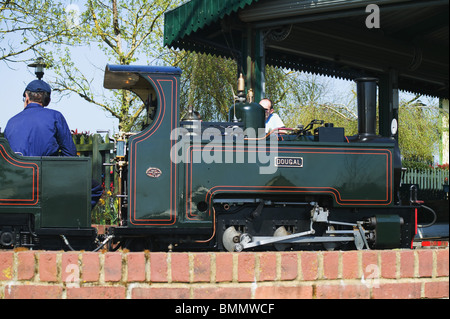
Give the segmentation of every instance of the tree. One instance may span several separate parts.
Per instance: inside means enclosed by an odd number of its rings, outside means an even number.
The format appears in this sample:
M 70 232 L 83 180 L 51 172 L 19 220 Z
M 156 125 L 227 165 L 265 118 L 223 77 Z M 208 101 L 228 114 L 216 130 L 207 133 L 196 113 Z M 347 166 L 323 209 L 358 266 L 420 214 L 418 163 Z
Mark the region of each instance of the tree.
M 42 45 L 50 43 L 62 43 L 69 35 L 71 27 L 66 24 L 66 12 L 61 2 L 48 0 L 6 0 L 0 2 L 0 61 L 8 63 L 20 62 L 29 60 L 30 56 L 25 57 L 25 53 L 34 52 L 39 52 Z M 20 41 L 14 40 L 20 37 Z
M 236 61 L 213 56 L 201 54 L 184 52 L 183 59 L 177 59 L 178 54 L 173 51 L 170 57 L 176 66 L 180 67 L 183 71 L 181 82 L 181 94 L 180 98 L 181 112 L 185 113 L 189 105 L 192 105 L 194 109 L 200 113 L 202 119 L 212 121 L 228 121 L 228 112 L 234 100 L 234 94 L 237 94 L 237 66 Z
M 442 127 L 439 122 L 439 109 L 435 101 L 430 100 L 427 106 L 421 102 L 422 96 L 416 95 L 413 99 L 409 100 L 401 99 L 399 111 L 399 144 L 404 159 L 408 161 L 423 162 L 430 164 L 433 162 L 433 156 L 438 150 L 438 145 L 440 137 L 442 133 Z
M 280 113 L 287 127 L 295 128 L 299 124 L 305 125 L 314 119 L 324 120 L 326 122 L 333 123 L 338 127 L 345 127 L 347 135 L 353 135 L 357 133 L 356 95 L 354 90 L 348 92 L 347 96 L 339 95 L 337 97 L 333 91 L 333 85 L 329 78 L 328 79 L 315 75 L 269 67 L 266 73 L 267 96 L 273 101 L 275 110 Z
M 87 0 L 85 11 L 80 14 L 81 22 L 73 32 L 71 36 L 71 46 L 93 44 L 105 54 L 105 61 L 113 64 L 128 65 L 134 62 L 139 58 L 149 60 L 161 54 L 162 47 L 159 43 L 162 36 L 163 13 L 178 2 L 174 0 L 135 0 L 131 1 L 113 0 L 107 4 L 97 0 Z M 49 52 L 47 58 L 54 61 L 56 76 L 56 91 L 66 94 L 73 93 L 105 110 L 112 116 L 119 120 L 119 130 L 130 131 L 136 123 L 144 107 L 139 98 L 125 90 L 114 92 L 113 97 L 97 94 L 92 87 L 93 79 L 89 78 L 87 70 L 82 70 L 74 61 L 72 53 L 73 47 L 62 46 L 54 53 Z

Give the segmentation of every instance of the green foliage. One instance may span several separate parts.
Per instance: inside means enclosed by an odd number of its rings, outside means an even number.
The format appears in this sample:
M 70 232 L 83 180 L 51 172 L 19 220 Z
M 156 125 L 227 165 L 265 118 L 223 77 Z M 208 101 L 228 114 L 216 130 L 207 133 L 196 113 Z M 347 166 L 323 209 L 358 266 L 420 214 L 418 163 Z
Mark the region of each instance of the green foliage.
M 98 92 L 98 88 L 92 85 L 95 77 L 92 73 L 92 69 L 80 69 L 75 62 L 78 52 L 75 48 L 81 46 L 88 49 L 95 48 L 94 52 L 102 52 L 105 56 L 103 64 L 93 68 L 104 69 L 104 63 L 127 65 L 134 63 L 139 59 L 141 64 L 150 64 L 149 60 L 161 55 L 164 49 L 160 40 L 163 35 L 163 14 L 169 9 L 178 4 L 179 0 L 113 0 L 107 3 L 97 0 L 88 0 L 83 8 L 80 4 L 80 11 L 78 16 L 70 16 L 71 33 L 64 45 L 57 46 L 48 51 L 45 56 L 48 61 L 53 61 L 53 71 L 57 74 L 54 83 L 55 90 L 63 94 L 75 94 L 89 102 L 105 110 L 111 116 L 119 120 L 119 130 L 130 131 L 136 124 L 144 108 L 142 101 L 128 91 Z
M 270 98 L 274 104 L 275 111 L 279 112 L 287 127 L 295 127 L 300 124 L 307 125 L 312 119 L 319 119 L 329 123 L 334 123 L 336 127 L 345 127 L 347 135 L 353 135 L 357 133 L 357 121 L 355 100 L 355 96 L 352 92 L 349 97 L 336 97 L 332 95 L 333 88 L 330 82 L 321 77 L 298 72 L 287 71 L 268 67 L 266 73 L 267 92 L 266 96 Z
M 7 62 L 19 62 L 25 60 L 29 60 L 29 54 L 25 58 L 25 54 L 30 52 L 45 53 L 41 50 L 43 45 L 50 43 L 55 44 L 60 44 L 65 42 L 70 36 L 71 28 L 66 23 L 66 16 L 64 6 L 62 1 L 43 0 L 21 0 L 7 1 L 0 1 L 0 44 L 0 61 Z
M 426 106 L 421 103 L 417 103 L 419 97 L 417 97 L 411 101 L 401 101 L 399 112 L 399 144 L 403 157 L 407 161 L 412 161 L 422 163 L 426 163 L 429 165 L 433 163 L 433 155 L 438 149 L 438 144 L 442 131 L 442 127 L 439 122 L 439 108 L 433 104 Z
M 403 160 L 402 163 L 402 167 L 404 168 L 422 171 L 426 170 L 430 170 L 434 168 L 429 164 L 422 162 L 413 161 L 407 160 Z
M 97 204 L 93 209 L 91 215 L 92 224 L 103 225 L 113 225 L 117 223 L 118 215 L 118 198 L 113 195 L 110 191 L 106 191 L 102 196 Z
M 189 105 L 193 106 L 195 110 L 199 112 L 203 120 L 214 121 L 227 121 L 229 108 L 233 104 L 234 96 L 237 92 L 237 66 L 235 61 L 212 56 L 193 53 L 188 53 L 185 57 L 178 65 L 183 71 L 181 82 L 181 114 L 185 113 Z

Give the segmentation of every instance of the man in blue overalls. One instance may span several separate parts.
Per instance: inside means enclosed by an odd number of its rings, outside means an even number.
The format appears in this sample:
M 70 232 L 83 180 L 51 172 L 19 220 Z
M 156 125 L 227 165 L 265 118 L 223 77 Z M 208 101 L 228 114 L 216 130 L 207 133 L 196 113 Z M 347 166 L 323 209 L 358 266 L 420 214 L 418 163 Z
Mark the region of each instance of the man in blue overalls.
M 51 88 L 45 81 L 39 80 L 34 80 L 28 84 L 23 94 L 24 100 L 24 110 L 13 117 L 7 123 L 4 134 L 10 145 L 13 151 L 23 156 L 77 156 L 77 150 L 72 138 L 71 132 L 63 115 L 58 111 L 46 108 L 49 104 L 51 100 Z M 92 198 L 91 203 L 93 207 L 98 201 L 103 191 L 100 184 L 93 180 L 92 183 Z
M 77 152 L 67 123 L 63 115 L 58 111 L 46 108 L 50 102 L 51 90 L 50 86 L 45 82 L 41 80 L 34 80 L 28 84 L 23 94 L 24 98 L 24 110 L 16 115 L 8 121 L 4 133 L 13 151 L 24 156 L 58 156 L 60 150 L 62 156 L 76 156 Z

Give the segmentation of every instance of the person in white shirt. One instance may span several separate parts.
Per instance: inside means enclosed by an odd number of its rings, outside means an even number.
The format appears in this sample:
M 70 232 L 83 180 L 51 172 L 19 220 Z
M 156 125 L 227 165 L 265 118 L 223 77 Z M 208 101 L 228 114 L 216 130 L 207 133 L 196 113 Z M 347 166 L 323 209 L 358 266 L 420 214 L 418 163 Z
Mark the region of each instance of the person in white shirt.
M 265 111 L 266 122 L 265 123 L 265 129 L 266 133 L 268 133 L 273 130 L 279 128 L 285 127 L 284 123 L 278 115 L 278 114 L 274 113 L 273 105 L 271 100 L 266 98 L 265 98 L 261 100 L 259 104 L 264 107 Z M 280 133 L 284 133 L 281 130 Z

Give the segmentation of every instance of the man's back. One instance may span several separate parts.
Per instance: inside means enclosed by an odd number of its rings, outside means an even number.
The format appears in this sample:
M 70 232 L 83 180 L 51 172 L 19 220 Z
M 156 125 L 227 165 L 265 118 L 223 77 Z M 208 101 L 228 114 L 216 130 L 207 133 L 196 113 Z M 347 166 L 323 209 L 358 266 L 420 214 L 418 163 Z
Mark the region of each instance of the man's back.
M 45 108 L 36 103 L 30 103 L 24 110 L 9 120 L 4 133 L 9 142 L 11 147 L 14 152 L 20 153 L 24 156 L 57 156 L 60 148 L 62 156 L 76 156 L 76 148 L 73 142 L 69 128 L 62 114 L 57 111 Z

